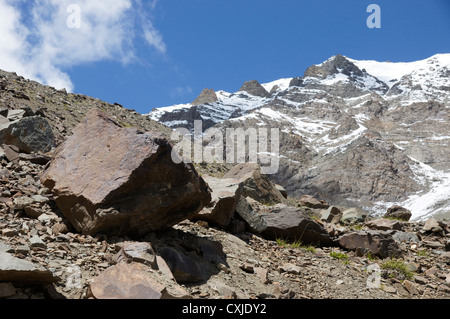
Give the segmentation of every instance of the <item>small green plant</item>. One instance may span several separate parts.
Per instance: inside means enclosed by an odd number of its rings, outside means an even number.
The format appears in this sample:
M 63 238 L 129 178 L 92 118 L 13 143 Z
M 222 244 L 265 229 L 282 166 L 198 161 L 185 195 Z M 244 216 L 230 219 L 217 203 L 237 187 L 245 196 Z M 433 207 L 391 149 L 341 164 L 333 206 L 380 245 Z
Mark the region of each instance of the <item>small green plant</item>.
M 350 226 L 350 228 L 352 228 L 354 230 L 362 230 L 364 226 L 364 224 L 358 223 L 360 224 L 355 224 Z
M 310 245 L 308 246 L 304 246 L 301 248 L 305 249 L 305 250 L 310 252 L 314 254 L 316 253 L 316 250 L 314 246 Z
M 288 244 L 286 240 L 279 238 L 277 238 L 276 241 L 276 243 L 280 246 L 284 248 L 288 247 Z
M 429 254 L 427 250 L 425 249 L 421 250 L 420 249 L 417 253 L 417 256 L 428 257 L 429 257 Z
M 395 277 L 401 280 L 408 279 L 412 279 L 414 276 L 414 272 L 412 272 L 402 259 L 389 258 L 391 259 L 387 260 L 381 264 L 381 268 L 385 270 L 387 272 L 383 275 L 386 277 L 393 278 Z
M 376 255 L 374 255 L 370 252 L 369 251 L 366 255 L 366 258 L 370 260 L 370 261 L 374 261 L 378 259 Z
M 348 256 L 347 254 L 333 251 L 331 251 L 330 254 L 331 257 L 339 260 L 348 260 Z
M 312 253 L 315 253 L 316 251 L 314 246 L 310 245 L 307 246 L 305 245 L 300 241 L 295 241 L 290 243 L 284 239 L 280 238 L 276 238 L 276 243 L 280 246 L 284 248 L 303 249 L 304 249 Z

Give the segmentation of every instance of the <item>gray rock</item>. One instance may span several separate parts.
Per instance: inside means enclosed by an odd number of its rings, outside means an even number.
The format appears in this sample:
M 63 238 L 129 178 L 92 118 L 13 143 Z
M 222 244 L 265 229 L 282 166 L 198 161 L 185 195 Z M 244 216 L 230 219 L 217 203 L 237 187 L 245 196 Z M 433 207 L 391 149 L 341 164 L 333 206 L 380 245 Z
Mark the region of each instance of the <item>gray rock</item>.
M 234 179 L 228 179 L 224 178 L 222 179 L 209 176 L 202 176 L 205 181 L 212 190 L 211 197 L 212 199 L 210 204 L 202 209 L 197 215 L 192 218 L 194 220 L 203 220 L 223 228 L 228 226 L 233 215 L 236 209 L 236 206 L 243 190 L 243 183 L 239 182 Z
M 41 152 L 45 153 L 51 150 L 55 145 L 55 139 L 50 124 L 46 119 L 37 116 L 21 118 L 20 120 L 12 122 L 6 127 L 0 130 L 0 144 L 4 144 L 17 146 L 21 152 L 30 153 L 34 152 L 36 153 Z
M 30 238 L 30 244 L 31 248 L 41 248 L 46 249 L 47 247 L 47 245 L 45 243 L 39 236 L 36 235 Z
M 155 253 L 150 243 L 142 242 L 124 242 L 121 250 L 119 254 L 123 254 L 124 257 L 130 262 L 137 262 L 145 264 L 155 269 L 157 266 Z
M 409 243 L 412 242 L 418 243 L 420 240 L 416 234 L 408 232 L 404 232 L 400 231 L 398 232 L 396 232 L 392 235 L 393 239 L 400 243 L 405 242 Z
M 321 214 L 321 220 L 326 222 L 328 223 L 337 224 L 340 220 L 342 216 L 340 209 L 335 206 L 330 206 L 327 210 L 323 210 Z
M 7 116 L 7 118 L 10 122 L 19 120 L 23 118 L 26 114 L 26 111 L 22 109 L 17 109 L 13 110 L 9 110 Z
M 9 254 L 5 252 L 0 252 L 0 281 L 4 281 L 16 283 L 33 284 L 46 284 L 56 282 L 61 279 L 57 277 L 50 271 L 42 268 L 30 262 L 14 257 Z
M 267 224 L 262 216 L 255 212 L 249 203 L 247 198 L 241 196 L 238 203 L 236 207 L 236 211 L 239 216 L 245 221 L 251 231 L 253 231 L 257 233 L 261 233 L 263 231 L 267 228 Z
M 340 221 L 345 224 L 350 224 L 361 223 L 365 222 L 366 219 L 368 215 L 366 212 L 358 208 L 351 208 L 346 210 L 342 213 L 342 214 L 341 220 Z

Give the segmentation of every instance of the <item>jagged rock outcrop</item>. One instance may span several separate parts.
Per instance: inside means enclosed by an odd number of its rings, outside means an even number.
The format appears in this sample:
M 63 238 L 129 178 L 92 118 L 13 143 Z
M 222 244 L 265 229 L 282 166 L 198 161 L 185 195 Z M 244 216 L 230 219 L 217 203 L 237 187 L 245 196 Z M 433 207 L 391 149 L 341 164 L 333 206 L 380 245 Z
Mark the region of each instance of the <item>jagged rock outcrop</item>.
M 206 183 L 198 175 L 192 165 L 182 163 L 176 164 L 172 161 L 171 154 L 172 148 L 168 141 L 158 134 L 149 132 L 144 134 L 135 129 L 122 127 L 99 111 L 92 111 L 65 142 L 59 146 L 50 165 L 42 177 L 42 183 L 51 190 L 56 197 L 56 203 L 61 211 L 78 231 L 88 234 L 95 234 L 99 232 L 114 234 L 143 234 L 170 226 L 199 212 L 211 199 Z
M 191 104 L 195 106 L 213 103 L 218 101 L 218 98 L 214 90 L 205 88 L 201 93 Z
M 244 91 L 254 96 L 264 97 L 268 97 L 271 95 L 270 94 L 259 82 L 255 80 L 251 80 L 244 83 L 242 87 L 241 87 L 239 91 Z
M 208 176 L 201 176 L 212 190 L 211 195 L 212 199 L 210 204 L 205 207 L 196 215 L 191 219 L 196 220 L 203 220 L 224 228 L 228 226 L 235 211 L 243 190 L 243 183 L 233 179 L 221 178 L 221 179 Z
M 246 197 L 250 197 L 262 203 L 280 203 L 284 202 L 284 197 L 274 184 L 270 181 L 266 175 L 262 174 L 261 167 L 255 163 L 243 163 L 235 166 L 223 176 L 223 178 L 235 180 L 243 184 L 242 196 Z

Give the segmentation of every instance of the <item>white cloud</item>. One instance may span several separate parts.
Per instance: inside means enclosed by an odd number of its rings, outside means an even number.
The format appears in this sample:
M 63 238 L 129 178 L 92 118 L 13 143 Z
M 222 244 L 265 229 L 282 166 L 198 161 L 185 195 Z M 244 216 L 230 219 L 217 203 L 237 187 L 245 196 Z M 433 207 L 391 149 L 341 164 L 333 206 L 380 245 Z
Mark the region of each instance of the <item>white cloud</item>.
M 167 48 L 161 35 L 154 27 L 147 15 L 149 10 L 153 10 L 157 1 L 152 1 L 150 7 L 143 7 L 140 0 L 79 0 L 75 2 L 71 0 L 38 0 L 34 1 L 0 0 L 0 68 L 8 71 L 12 71 L 29 78 L 60 88 L 65 88 L 72 92 L 73 84 L 68 74 L 64 70 L 80 64 L 107 60 L 118 61 L 122 63 L 130 63 L 136 59 L 133 42 L 143 36 L 149 46 L 153 47 L 162 54 L 166 54 Z M 70 28 L 73 18 L 78 18 L 77 12 L 68 10 L 74 4 L 79 7 L 79 28 Z
M 171 94 L 170 92 L 171 98 L 185 97 L 187 95 L 191 94 L 193 91 L 191 87 L 189 86 L 185 86 L 187 87 L 177 87 L 171 90 Z
M 166 45 L 160 33 L 154 28 L 152 23 L 148 22 L 143 28 L 144 32 L 144 37 L 148 45 L 149 45 L 157 49 L 158 52 L 165 55 L 167 51 Z

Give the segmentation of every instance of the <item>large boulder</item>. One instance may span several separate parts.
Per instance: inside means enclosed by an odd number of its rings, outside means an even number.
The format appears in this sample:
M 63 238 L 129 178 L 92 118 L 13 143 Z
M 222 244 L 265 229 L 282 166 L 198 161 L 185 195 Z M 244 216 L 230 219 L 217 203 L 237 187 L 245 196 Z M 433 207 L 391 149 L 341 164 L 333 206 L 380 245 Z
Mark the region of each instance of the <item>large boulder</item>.
M 401 257 L 401 251 L 398 245 L 389 232 L 374 230 L 369 230 L 367 231 L 358 231 L 344 234 L 340 237 L 338 241 L 341 247 L 350 250 L 356 250 L 365 253 L 370 253 L 378 256 L 382 258 L 393 257 Z
M 322 246 L 331 246 L 333 242 L 328 233 L 323 226 L 310 218 L 303 209 L 299 208 L 290 207 L 280 204 L 272 208 L 269 212 L 261 213 L 260 215 L 265 223 L 265 228 L 260 232 L 265 238 L 273 240 L 279 238 L 295 241 L 299 241 L 305 244 L 316 244 Z
M 368 213 L 367 213 L 361 209 L 357 208 L 349 208 L 342 213 L 342 216 L 340 221 L 345 224 L 350 224 L 363 223 L 365 222 L 368 215 Z
M 366 226 L 372 229 L 383 230 L 383 231 L 392 230 L 397 230 L 401 231 L 403 229 L 401 224 L 398 220 L 394 220 L 383 218 L 379 218 L 365 223 Z
M 299 200 L 298 202 L 300 206 L 302 206 L 317 209 L 327 209 L 331 206 L 328 204 L 324 201 L 320 201 L 318 200 L 314 197 L 310 195 L 303 195 Z
M 223 176 L 223 178 L 234 179 L 243 184 L 244 188 L 242 194 L 245 197 L 250 197 L 264 204 L 271 204 L 282 203 L 286 200 L 282 194 L 268 178 L 267 176 L 263 174 L 259 165 L 255 163 L 242 163 L 235 166 Z
M 227 227 L 234 213 L 243 189 L 243 184 L 233 179 L 222 179 L 209 176 L 203 176 L 203 178 L 212 191 L 211 195 L 212 199 L 211 203 L 200 211 L 193 219 L 196 220 L 204 220 L 221 227 Z
M 405 208 L 398 205 L 394 205 L 388 209 L 386 213 L 383 217 L 385 218 L 389 218 L 406 221 L 409 221 L 412 215 L 411 211 Z
M 26 117 L 7 123 L 0 125 L 0 144 L 14 145 L 14 146 L 18 147 L 21 152 L 30 153 L 34 152 L 37 153 L 41 152 L 45 153 L 51 150 L 55 145 L 55 139 L 49 122 L 44 118 L 37 116 L 30 117 Z
M 73 131 L 73 135 L 57 148 L 53 159 L 41 178 L 42 183 L 53 192 L 57 206 L 77 230 L 85 234 L 93 235 L 99 233 L 137 236 L 169 227 L 198 213 L 211 199 L 209 188 L 191 164 L 182 163 L 177 164 L 171 159 L 172 147 L 168 141 L 159 134 L 154 132 L 143 133 L 134 128 L 125 128 L 116 123 L 105 114 L 97 110 L 92 110 L 86 117 Z
M 266 229 L 267 225 L 263 217 L 256 211 L 253 208 L 249 201 L 255 201 L 250 198 L 246 198 L 241 196 L 236 207 L 236 212 L 246 223 L 250 231 L 260 233 Z

